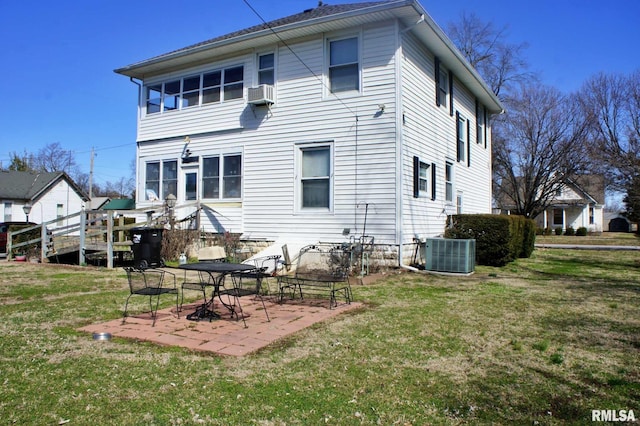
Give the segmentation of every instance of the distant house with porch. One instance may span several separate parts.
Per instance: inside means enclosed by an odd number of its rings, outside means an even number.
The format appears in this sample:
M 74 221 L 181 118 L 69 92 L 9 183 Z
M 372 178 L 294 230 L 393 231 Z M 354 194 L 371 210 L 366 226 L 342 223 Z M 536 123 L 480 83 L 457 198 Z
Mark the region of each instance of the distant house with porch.
M 555 230 L 559 228 L 564 231 L 568 228 L 578 229 L 582 227 L 587 228 L 588 232 L 603 232 L 604 228 L 605 189 L 603 176 L 590 174 L 564 178 L 562 183 L 556 190 L 550 205 L 545 211 L 534 218 L 539 228 Z M 509 205 L 509 201 L 504 201 L 509 197 L 503 196 L 499 207 L 500 212 L 508 213 L 514 209 L 513 205 Z
M 442 235 L 449 213 L 491 213 L 491 115 L 504 111 L 499 100 L 420 4 L 414 0 L 385 1 L 321 6 L 248 28 L 117 69 L 140 87 L 138 100 L 136 207 L 159 208 L 172 193 L 177 199 L 175 214 L 183 218 L 201 210 L 200 230 L 239 233 L 243 239 L 288 242 L 346 241 L 365 234 L 410 258 L 413 238 Z

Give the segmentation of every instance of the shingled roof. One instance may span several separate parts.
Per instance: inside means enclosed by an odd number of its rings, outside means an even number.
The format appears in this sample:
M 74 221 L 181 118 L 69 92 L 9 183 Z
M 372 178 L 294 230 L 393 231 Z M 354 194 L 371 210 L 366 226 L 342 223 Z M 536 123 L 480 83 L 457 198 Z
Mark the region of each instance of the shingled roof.
M 336 5 L 323 4 L 315 8 L 307 9 L 300 13 L 281 18 L 227 34 L 167 53 L 167 55 L 178 52 L 190 50 L 196 47 L 205 45 L 269 29 L 278 30 L 278 28 L 287 25 L 339 14 L 381 5 L 381 4 L 397 2 L 399 0 L 385 0 L 374 2 L 365 2 Z
M 438 56 L 442 64 L 455 74 L 492 113 L 502 113 L 504 108 L 500 101 L 442 30 L 427 13 L 417 0 L 383 0 L 378 1 L 331 5 L 325 4 L 288 16 L 226 34 L 166 53 L 114 70 L 117 73 L 144 81 L 163 75 L 214 61 L 218 58 L 236 54 L 247 49 L 254 49 L 309 35 L 335 31 L 385 20 L 398 19 L 405 27 L 405 31 L 411 30 L 434 55 Z
M 63 172 L 44 172 L 40 173 L 34 172 L 8 171 L 4 170 L 0 172 L 0 199 L 27 200 L 32 200 L 37 198 L 49 188 L 53 186 L 59 181 L 65 179 L 69 184 L 84 200 L 89 200 L 85 193 Z

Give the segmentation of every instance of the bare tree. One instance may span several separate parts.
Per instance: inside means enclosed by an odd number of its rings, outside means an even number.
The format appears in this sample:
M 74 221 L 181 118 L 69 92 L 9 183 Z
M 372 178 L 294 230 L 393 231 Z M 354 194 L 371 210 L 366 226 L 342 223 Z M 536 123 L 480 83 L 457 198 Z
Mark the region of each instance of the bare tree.
M 448 35 L 472 66 L 476 69 L 496 95 L 500 96 L 516 84 L 524 82 L 533 77 L 531 73 L 527 71 L 528 65 L 524 57 L 524 50 L 528 47 L 526 43 L 515 44 L 506 42 L 507 34 L 507 26 L 499 29 L 490 22 L 483 22 L 479 17 L 472 13 L 468 14 L 463 12 L 459 22 L 451 23 L 447 26 Z
M 76 161 L 72 151 L 68 151 L 63 149 L 59 142 L 51 143 L 40 149 L 33 159 L 33 167 L 36 171 L 43 172 L 59 172 L 63 171 L 70 175 L 76 165 Z
M 130 178 L 121 177 L 116 182 L 107 181 L 104 186 L 101 195 L 110 197 L 115 198 L 123 198 L 130 197 L 133 191 L 134 187 L 134 181 Z
M 540 85 L 522 85 L 505 98 L 508 112 L 497 119 L 494 125 L 493 151 L 494 195 L 500 207 L 509 209 L 514 213 L 533 218 L 548 208 L 557 191 L 568 178 L 583 173 L 587 164 L 584 152 L 584 143 L 587 129 L 586 122 L 572 96 L 564 95 L 554 88 Z
M 636 182 L 640 183 L 636 178 L 640 171 L 640 69 L 629 75 L 609 75 L 601 73 L 589 79 L 583 86 L 579 94 L 580 102 L 584 112 L 589 118 L 591 124 L 590 128 L 589 153 L 594 164 L 608 179 L 609 188 L 626 191 L 631 183 Z

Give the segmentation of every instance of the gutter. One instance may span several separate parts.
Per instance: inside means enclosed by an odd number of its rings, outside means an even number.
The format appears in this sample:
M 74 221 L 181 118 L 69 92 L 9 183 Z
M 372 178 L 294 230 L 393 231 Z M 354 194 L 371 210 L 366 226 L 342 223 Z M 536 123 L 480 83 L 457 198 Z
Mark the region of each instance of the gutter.
M 404 237 L 403 226 L 403 203 L 404 199 L 403 188 L 403 156 L 404 152 L 403 135 L 403 117 L 404 113 L 402 99 L 403 99 L 402 86 L 402 49 L 403 45 L 402 40 L 402 33 L 400 30 L 399 20 L 397 18 L 395 22 L 396 28 L 396 56 L 395 60 L 396 96 L 396 148 L 398 152 L 396 156 L 396 181 L 399 189 L 396 192 L 396 231 L 398 247 L 398 267 L 415 272 L 421 272 L 418 269 L 403 263 L 403 241 Z
M 138 86 L 138 121 L 137 126 L 139 123 L 139 121 L 141 117 L 141 109 L 140 107 L 141 103 L 142 83 L 136 82 L 134 79 L 134 77 L 130 77 L 130 82 Z

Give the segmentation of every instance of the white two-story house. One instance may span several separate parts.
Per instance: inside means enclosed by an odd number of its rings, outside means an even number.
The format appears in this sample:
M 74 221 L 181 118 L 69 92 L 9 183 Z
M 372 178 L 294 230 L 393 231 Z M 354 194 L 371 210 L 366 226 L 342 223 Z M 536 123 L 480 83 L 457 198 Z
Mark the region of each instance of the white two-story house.
M 207 231 L 241 233 L 245 239 L 293 242 L 342 241 L 351 236 L 371 235 L 379 243 L 410 251 L 414 237 L 428 237 L 442 234 L 449 213 L 491 213 L 491 115 L 501 113 L 504 107 L 417 0 L 394 0 L 340 5 L 323 5 L 117 69 L 139 86 L 137 148 L 137 207 L 160 205 L 170 193 L 177 197 L 177 216 L 189 214 L 195 201 L 202 206 L 200 226 Z

